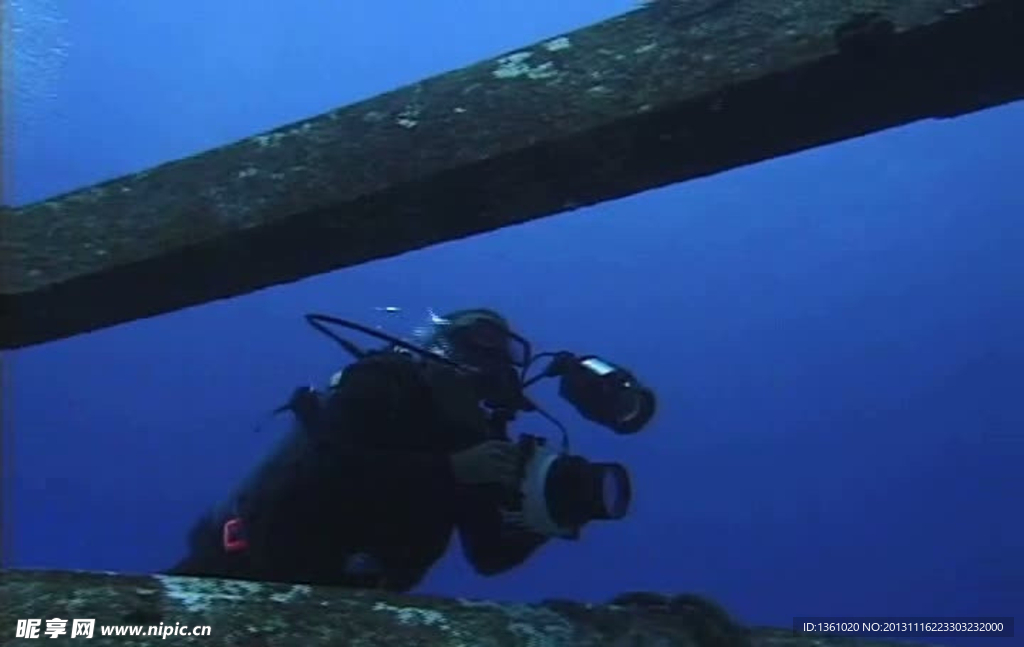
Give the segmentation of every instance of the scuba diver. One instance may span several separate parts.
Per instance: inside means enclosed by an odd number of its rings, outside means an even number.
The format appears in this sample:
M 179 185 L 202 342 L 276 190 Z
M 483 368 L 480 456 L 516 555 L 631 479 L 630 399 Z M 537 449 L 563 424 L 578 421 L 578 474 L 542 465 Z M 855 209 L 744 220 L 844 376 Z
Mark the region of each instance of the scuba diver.
M 276 413 L 291 413 L 295 424 L 279 445 L 227 500 L 203 516 L 189 532 L 188 555 L 166 572 L 170 574 L 406 591 L 413 589 L 446 551 L 453 531 L 458 532 L 466 559 L 482 575 L 496 575 L 520 565 L 551 538 L 576 539 L 589 521 L 623 518 L 632 499 L 627 469 L 616 463 L 597 463 L 569 454 L 565 427 L 526 397 L 525 389 L 544 376 L 561 378 L 560 394 L 584 416 L 625 435 L 641 430 L 654 414 L 655 395 L 626 370 L 593 356 L 580 357 L 568 352 L 532 354 L 529 341 L 512 331 L 504 316 L 481 307 L 436 318 L 422 347 L 346 320 L 319 314 L 306 315 L 307 321 L 357 358 L 333 377 L 323 391 L 301 386 Z M 514 441 L 507 428 L 520 412 L 538 412 L 562 430 L 562 450 L 550 449 L 545 438 L 524 434 Z M 343 326 L 387 341 L 383 348 L 368 351 L 337 335 L 327 324 Z M 551 361 L 541 375 L 527 379 L 532 364 L 546 357 Z

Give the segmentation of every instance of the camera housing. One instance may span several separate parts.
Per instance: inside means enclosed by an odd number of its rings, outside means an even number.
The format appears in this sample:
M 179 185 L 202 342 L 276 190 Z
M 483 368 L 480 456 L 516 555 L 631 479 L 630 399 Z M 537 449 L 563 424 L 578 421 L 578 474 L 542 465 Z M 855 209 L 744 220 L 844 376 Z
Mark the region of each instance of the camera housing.
M 522 476 L 519 504 L 524 524 L 532 531 L 548 536 L 576 539 L 584 525 L 595 520 L 619 520 L 628 513 L 632 495 L 631 481 L 627 470 L 622 464 L 593 462 L 584 458 L 548 449 L 545 438 L 529 435 L 521 435 L 518 441 L 522 464 Z

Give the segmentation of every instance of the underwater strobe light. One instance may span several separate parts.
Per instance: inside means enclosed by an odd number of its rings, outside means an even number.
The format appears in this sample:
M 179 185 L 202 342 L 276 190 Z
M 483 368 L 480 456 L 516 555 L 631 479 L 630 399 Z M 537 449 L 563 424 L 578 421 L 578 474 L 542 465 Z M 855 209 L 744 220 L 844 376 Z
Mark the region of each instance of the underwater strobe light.
M 559 395 L 574 406 L 581 416 L 606 427 L 620 434 L 633 434 L 644 428 L 654 415 L 656 407 L 656 399 L 653 391 L 641 384 L 631 372 L 593 355 L 580 357 L 567 353 L 559 353 L 546 372 L 560 377 Z

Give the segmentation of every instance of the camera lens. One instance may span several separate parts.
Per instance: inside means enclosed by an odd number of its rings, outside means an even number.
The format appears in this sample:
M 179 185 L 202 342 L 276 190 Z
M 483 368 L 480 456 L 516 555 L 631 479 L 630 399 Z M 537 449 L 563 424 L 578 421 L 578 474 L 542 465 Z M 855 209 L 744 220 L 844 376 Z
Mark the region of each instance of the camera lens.
M 627 513 L 631 498 L 631 485 L 628 473 L 624 466 L 616 463 L 592 463 L 580 457 L 566 456 L 560 458 L 552 465 L 545 487 L 545 495 L 551 516 L 560 526 L 578 527 L 593 520 L 621 519 Z
M 623 466 L 616 464 L 607 464 L 602 466 L 602 493 L 603 513 L 601 518 L 610 519 L 621 519 L 627 513 L 631 500 L 631 486 L 628 474 Z

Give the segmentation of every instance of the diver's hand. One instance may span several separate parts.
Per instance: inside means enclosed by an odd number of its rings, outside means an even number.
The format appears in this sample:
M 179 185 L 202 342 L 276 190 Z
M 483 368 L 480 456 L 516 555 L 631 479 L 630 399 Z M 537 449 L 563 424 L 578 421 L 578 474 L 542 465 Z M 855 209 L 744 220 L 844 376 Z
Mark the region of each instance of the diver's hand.
M 452 470 L 456 480 L 463 484 L 498 484 L 512 488 L 516 486 L 519 469 L 519 451 L 516 445 L 510 442 L 491 440 L 454 454 L 450 458 Z

